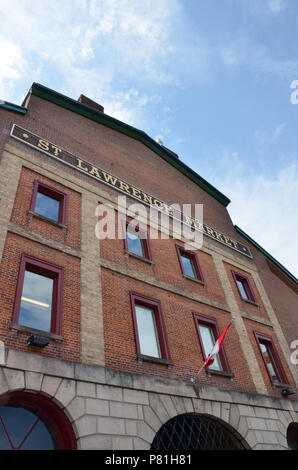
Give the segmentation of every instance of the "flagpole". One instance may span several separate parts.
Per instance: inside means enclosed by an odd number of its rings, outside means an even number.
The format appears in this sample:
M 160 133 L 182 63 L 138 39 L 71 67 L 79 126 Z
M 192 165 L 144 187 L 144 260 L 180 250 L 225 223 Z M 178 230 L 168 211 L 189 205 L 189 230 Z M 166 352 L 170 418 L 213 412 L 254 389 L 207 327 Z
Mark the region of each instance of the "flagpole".
M 196 375 L 192 378 L 190 378 L 190 381 L 194 383 L 195 383 L 196 380 L 205 366 L 209 367 L 210 363 L 208 366 L 208 360 L 210 356 L 211 355 L 213 350 L 212 350 L 210 354 L 207 357 L 203 363 L 203 364 Z M 226 328 L 226 330 L 225 334 L 233 322 L 233 317 Z
M 195 383 L 196 380 L 200 374 L 203 369 L 205 365 L 205 361 L 204 361 L 202 366 L 198 372 L 195 376 L 196 377 L 194 377 L 190 379 L 191 381 L 191 382 Z

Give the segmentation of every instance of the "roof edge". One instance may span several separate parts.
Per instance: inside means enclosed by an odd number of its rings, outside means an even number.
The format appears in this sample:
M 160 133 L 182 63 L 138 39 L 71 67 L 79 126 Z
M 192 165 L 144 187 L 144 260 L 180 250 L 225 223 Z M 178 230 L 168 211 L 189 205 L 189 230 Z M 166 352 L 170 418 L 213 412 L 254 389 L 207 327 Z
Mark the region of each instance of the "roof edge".
M 238 226 L 234 225 L 235 230 L 245 238 L 253 245 L 265 256 L 285 274 L 296 284 L 298 284 L 298 279 L 291 273 L 279 262 L 254 240 L 247 234 L 241 229 Z
M 16 112 L 24 115 L 25 114 L 27 113 L 27 109 L 26 107 L 17 105 L 9 102 L 0 100 L 0 108 Z
M 51 89 L 37 83 L 33 83 L 29 92 L 35 96 L 53 103 L 101 124 L 126 135 L 139 141 L 153 151 L 204 190 L 219 202 L 226 207 L 232 201 L 223 194 L 184 163 L 176 158 L 167 150 L 150 137 L 145 132 L 127 124 L 77 101 Z

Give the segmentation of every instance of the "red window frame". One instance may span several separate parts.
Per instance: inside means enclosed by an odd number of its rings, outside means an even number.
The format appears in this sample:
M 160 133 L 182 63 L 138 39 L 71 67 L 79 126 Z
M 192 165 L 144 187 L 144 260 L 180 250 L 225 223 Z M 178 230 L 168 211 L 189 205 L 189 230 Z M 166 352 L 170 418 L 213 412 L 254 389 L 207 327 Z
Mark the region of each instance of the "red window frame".
M 200 331 L 199 324 L 204 325 L 212 329 L 215 343 L 220 335 L 220 333 L 216 319 L 194 312 L 193 311 L 193 315 L 195 323 L 201 349 L 204 360 L 206 359 L 208 355 L 211 351 L 205 351 Z M 223 344 L 220 349 L 218 354 L 221 362 L 223 372 L 231 373 L 231 369 L 230 369 L 226 353 Z
M 59 201 L 59 207 L 58 222 L 66 226 L 66 216 L 67 198 L 67 194 L 64 193 L 42 182 L 35 180 L 33 190 L 31 201 L 30 210 L 31 212 L 35 212 L 36 200 L 38 192 Z M 50 217 L 49 220 L 53 220 Z M 45 215 L 44 217 L 48 218 Z
M 21 258 L 14 308 L 12 321 L 17 324 L 19 323 L 19 315 L 25 271 L 29 271 L 54 279 L 53 288 L 52 306 L 51 317 L 51 328 L 50 332 L 61 336 L 62 324 L 62 304 L 63 282 L 63 273 L 64 271 L 62 267 L 43 261 L 28 255 L 22 254 Z M 33 325 L 31 329 L 34 329 Z
M 256 304 L 257 304 L 257 300 L 254 294 L 252 287 L 248 278 L 242 274 L 239 273 L 232 270 L 232 274 L 238 291 L 240 296 L 241 300 L 247 301 L 247 300 Z M 237 283 L 237 280 L 241 282 L 242 282 L 245 291 L 249 299 L 245 299 L 242 295 Z
M 141 305 L 149 308 L 154 311 L 157 334 L 161 356 L 161 360 L 162 359 L 170 361 L 171 360 L 167 338 L 163 317 L 162 313 L 161 304 L 158 300 L 153 299 L 134 292 L 130 292 L 130 298 L 132 313 L 135 339 L 137 355 L 140 356 L 144 356 L 141 352 L 138 331 L 135 305 Z M 151 357 L 154 359 L 158 359 L 153 356 Z
M 262 358 L 269 378 L 272 385 L 277 383 L 273 381 L 262 351 L 261 348 L 261 344 L 265 344 L 267 348 L 274 370 L 281 384 L 287 384 L 288 381 L 286 376 L 280 359 L 271 337 L 258 332 L 254 331 L 254 335 L 260 352 Z
M 148 232 L 138 226 L 135 227 L 135 231 L 139 233 L 140 235 L 140 239 L 142 243 L 144 255 L 144 257 L 142 257 L 134 253 L 129 251 L 128 247 L 127 238 L 127 230 L 129 223 L 129 221 L 123 220 L 122 223 L 124 235 L 124 247 L 125 251 L 137 257 L 142 259 L 142 258 L 147 260 L 152 261 L 152 256 L 148 234 Z
M 187 277 L 189 279 L 195 279 L 204 283 L 204 279 L 203 275 L 198 258 L 197 254 L 193 251 L 187 250 L 182 247 L 178 245 L 175 245 L 177 254 L 179 261 L 180 266 L 183 276 Z M 181 258 L 181 254 L 189 258 L 192 260 L 195 273 L 196 277 L 194 278 L 185 274 L 184 272 L 183 265 Z

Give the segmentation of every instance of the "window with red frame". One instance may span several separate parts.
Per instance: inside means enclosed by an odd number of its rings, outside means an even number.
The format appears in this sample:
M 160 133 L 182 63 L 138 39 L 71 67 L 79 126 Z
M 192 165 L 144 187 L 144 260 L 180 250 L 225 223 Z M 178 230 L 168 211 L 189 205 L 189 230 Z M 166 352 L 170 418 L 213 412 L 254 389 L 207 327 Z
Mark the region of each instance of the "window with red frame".
M 125 235 L 124 244 L 125 242 L 125 250 L 130 253 L 142 258 L 152 261 L 152 258 L 149 241 L 147 232 L 143 229 L 128 222 L 124 221 L 123 228 Z
M 193 313 L 194 318 L 196 326 L 202 353 L 204 360 L 207 358 L 211 351 L 220 334 L 216 320 L 207 316 L 195 313 Z M 231 372 L 230 371 L 225 352 L 224 347 L 222 346 L 213 363 L 209 368 L 211 370 L 227 372 Z
M 254 332 L 255 337 L 261 354 L 268 374 L 273 385 L 280 383 L 286 384 L 287 380 L 281 362 L 279 358 L 271 337 L 264 335 L 260 333 Z
M 184 276 L 204 282 L 203 274 L 202 273 L 197 255 L 197 254 L 189 250 L 186 250 L 180 246 L 176 245 L 176 249 L 181 269 Z
M 33 212 L 46 218 L 65 225 L 66 223 L 66 205 L 67 195 L 60 191 L 36 180 L 35 179 L 34 185 L 33 192 L 30 209 Z
M 63 280 L 63 268 L 34 258 L 26 255 L 22 255 L 19 274 L 15 304 L 13 317 L 13 321 L 20 325 L 39 330 L 59 334 L 61 333 L 62 288 Z
M 257 301 L 250 283 L 247 277 L 234 271 L 232 271 L 233 276 L 239 293 L 242 300 L 251 301 L 249 302 L 257 303 Z
M 134 293 L 130 293 L 136 344 L 136 349 L 138 355 L 161 359 L 169 360 L 170 357 L 162 314 L 160 302 Z

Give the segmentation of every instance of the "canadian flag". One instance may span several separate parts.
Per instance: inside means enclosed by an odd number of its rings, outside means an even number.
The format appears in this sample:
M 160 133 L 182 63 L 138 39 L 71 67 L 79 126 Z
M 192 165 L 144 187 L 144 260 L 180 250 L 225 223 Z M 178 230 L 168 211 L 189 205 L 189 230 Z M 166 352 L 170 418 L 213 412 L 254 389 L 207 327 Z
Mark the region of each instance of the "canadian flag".
M 219 351 L 224 340 L 226 334 L 232 322 L 232 320 L 226 327 L 221 334 L 215 343 L 210 353 L 205 360 L 204 364 L 205 368 L 208 368 L 214 361 L 216 354 L 218 354 Z

